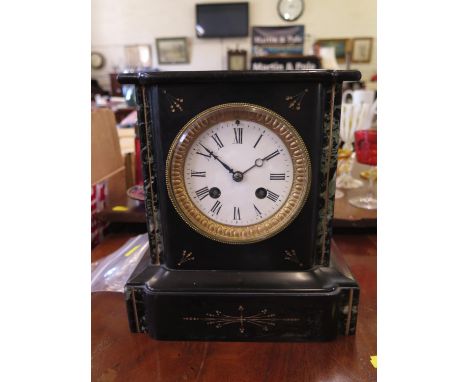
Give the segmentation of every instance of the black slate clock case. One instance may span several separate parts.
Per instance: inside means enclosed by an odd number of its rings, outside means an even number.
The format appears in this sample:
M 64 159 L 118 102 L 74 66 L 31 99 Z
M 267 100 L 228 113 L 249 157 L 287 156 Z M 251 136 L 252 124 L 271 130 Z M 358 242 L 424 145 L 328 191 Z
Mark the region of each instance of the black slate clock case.
M 339 333 L 353 335 L 356 323 L 359 287 L 345 266 L 330 253 L 331 225 L 333 215 L 342 82 L 360 80 L 360 73 L 356 71 L 328 71 L 317 70 L 288 72 L 167 72 L 120 74 L 119 82 L 136 86 L 142 161 L 145 183 L 145 201 L 150 250 L 149 257 L 144 259 L 126 285 L 126 297 L 131 331 L 148 332 L 152 337 L 160 339 L 267 340 L 309 340 L 332 339 Z M 166 182 L 166 162 L 170 146 L 181 128 L 192 118 L 210 107 L 233 102 L 254 104 L 270 109 L 283 117 L 296 128 L 308 149 L 312 168 L 311 186 L 306 203 L 294 221 L 282 231 L 269 239 L 254 244 L 223 244 L 204 237 L 188 226 L 178 214 L 169 199 Z

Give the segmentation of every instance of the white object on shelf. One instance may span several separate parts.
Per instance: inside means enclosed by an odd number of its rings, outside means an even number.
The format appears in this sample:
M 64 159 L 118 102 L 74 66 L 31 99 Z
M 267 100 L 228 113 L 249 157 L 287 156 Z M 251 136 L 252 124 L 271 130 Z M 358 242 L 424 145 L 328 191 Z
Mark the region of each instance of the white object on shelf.
M 336 61 L 335 47 L 321 47 L 320 50 L 322 69 L 329 69 L 338 70 L 339 66 L 337 60 Z
M 375 98 L 375 92 L 376 91 L 372 90 L 356 89 L 358 90 L 347 90 L 343 93 L 342 98 L 342 102 L 345 103 L 349 96 L 351 99 L 351 103 L 355 104 L 359 104 L 364 103 L 371 104 L 374 102 Z
M 135 133 L 133 128 L 117 128 L 121 151 L 122 155 L 124 155 L 128 153 L 134 153 L 135 151 Z

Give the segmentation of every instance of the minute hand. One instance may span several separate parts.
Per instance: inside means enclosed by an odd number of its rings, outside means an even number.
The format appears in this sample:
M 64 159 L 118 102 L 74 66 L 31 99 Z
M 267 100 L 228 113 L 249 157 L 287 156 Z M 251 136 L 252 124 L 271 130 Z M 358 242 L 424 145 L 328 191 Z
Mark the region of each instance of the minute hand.
M 234 170 L 222 161 L 220 160 L 218 156 L 213 153 L 214 152 L 210 150 L 204 146 L 205 145 L 200 144 L 210 155 L 218 161 L 232 174 L 234 174 Z

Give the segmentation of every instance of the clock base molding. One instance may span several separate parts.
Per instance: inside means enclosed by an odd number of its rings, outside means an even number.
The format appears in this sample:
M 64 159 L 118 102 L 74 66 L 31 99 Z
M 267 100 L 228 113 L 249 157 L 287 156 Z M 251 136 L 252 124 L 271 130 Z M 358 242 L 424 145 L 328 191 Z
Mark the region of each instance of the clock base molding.
M 354 335 L 356 330 L 359 295 L 359 287 L 341 257 L 332 252 L 331 265 L 304 271 L 253 271 L 249 272 L 201 270 L 176 270 L 150 264 L 149 254 L 144 257 L 125 287 L 125 295 L 131 332 L 146 333 L 152 338 L 162 340 L 262 341 L 320 341 L 333 340 L 339 335 Z

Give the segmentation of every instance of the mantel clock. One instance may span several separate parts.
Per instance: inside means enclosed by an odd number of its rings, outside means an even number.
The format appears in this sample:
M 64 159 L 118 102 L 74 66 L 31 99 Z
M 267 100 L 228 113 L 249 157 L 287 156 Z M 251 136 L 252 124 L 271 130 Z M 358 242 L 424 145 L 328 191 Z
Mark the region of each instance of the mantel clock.
M 312 70 L 284 72 L 236 71 L 192 72 L 149 72 L 118 75 L 120 83 L 136 85 L 145 195 L 145 203 L 150 250 L 127 283 L 125 290 L 130 327 L 133 332 L 144 332 L 159 340 L 304 341 L 333 339 L 339 334 L 355 334 L 359 287 L 344 263 L 330 251 L 331 227 L 333 215 L 342 82 L 360 80 L 360 72 Z

